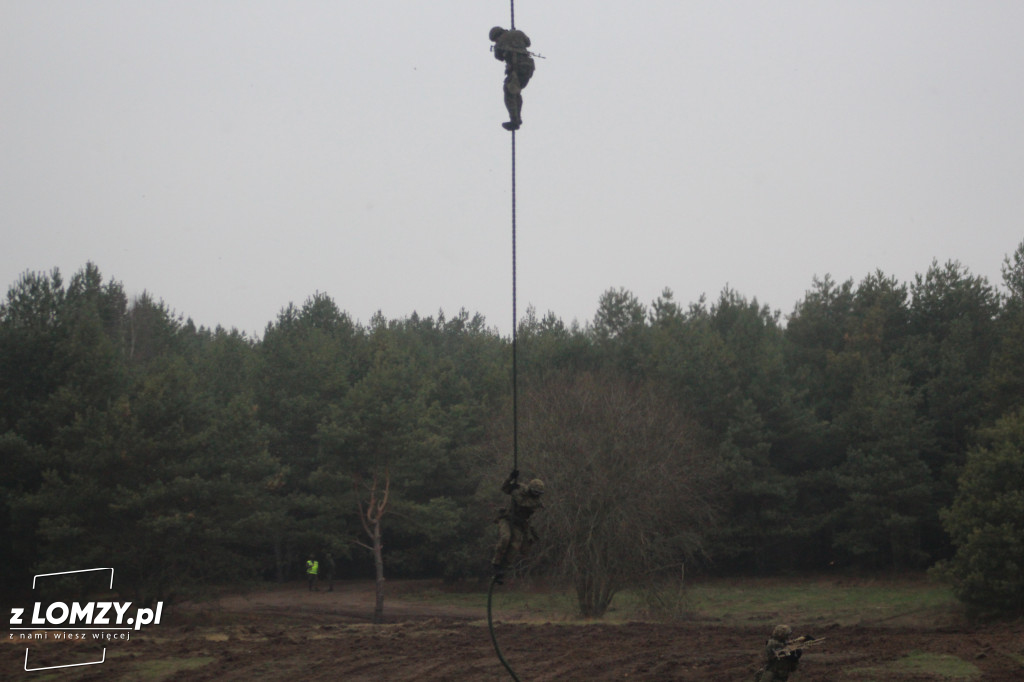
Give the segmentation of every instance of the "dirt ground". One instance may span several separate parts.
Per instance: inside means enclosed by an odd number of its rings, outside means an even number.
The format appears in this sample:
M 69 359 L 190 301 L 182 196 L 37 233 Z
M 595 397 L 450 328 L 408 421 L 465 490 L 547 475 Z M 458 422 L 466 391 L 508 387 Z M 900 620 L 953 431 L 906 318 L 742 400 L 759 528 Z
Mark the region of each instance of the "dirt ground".
M 303 584 L 175 608 L 157 624 L 132 633 L 129 642 L 108 641 L 103 664 L 25 672 L 25 649 L 30 649 L 29 667 L 38 668 L 95 660 L 101 656 L 99 644 L 48 640 L 26 643 L 4 632 L 0 679 L 33 680 L 220 680 L 384 681 L 463 680 L 480 681 L 512 679 L 495 654 L 486 620 L 486 593 L 480 593 L 480 608 L 437 606 L 403 600 L 397 585 L 391 587 L 383 625 L 372 625 L 373 583 L 338 583 L 334 592 L 308 592 Z M 574 622 L 532 622 L 527 614 L 507 610 L 495 613 L 495 633 L 505 658 L 521 680 L 752 680 L 765 627 L 731 627 L 715 622 L 594 624 Z M 792 681 L 831 680 L 1024 680 L 1024 624 L 993 626 L 941 625 L 908 627 L 892 622 L 858 626 L 820 624 L 812 634 L 828 638 L 823 646 L 807 651 Z M 923 658 L 956 657 L 978 672 L 948 678 L 926 674 L 893 662 Z

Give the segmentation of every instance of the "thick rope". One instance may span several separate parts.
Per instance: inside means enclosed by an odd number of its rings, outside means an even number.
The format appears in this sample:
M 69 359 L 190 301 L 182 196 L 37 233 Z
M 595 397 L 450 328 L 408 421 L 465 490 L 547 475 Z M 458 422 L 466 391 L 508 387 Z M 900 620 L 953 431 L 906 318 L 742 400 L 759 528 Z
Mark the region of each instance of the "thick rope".
M 512 315 L 513 319 L 512 336 L 512 378 L 513 400 L 513 470 L 518 470 L 518 380 L 517 357 L 517 329 L 518 325 L 517 306 L 517 275 L 516 244 L 517 231 L 516 218 L 516 136 L 514 128 L 511 132 L 511 192 L 512 204 L 511 208 L 512 228 Z M 500 661 L 515 682 L 520 682 L 515 672 L 504 657 L 498 644 L 493 625 L 492 606 L 494 588 L 498 581 L 496 576 L 490 583 L 487 602 L 487 619 L 490 636 L 496 653 Z M 515 30 L 514 0 L 510 0 L 511 18 L 511 30 Z
M 512 276 L 512 312 L 513 318 L 512 341 L 512 370 L 513 408 L 513 455 L 514 461 L 513 470 L 518 470 L 518 422 L 517 331 L 518 322 L 517 315 L 517 298 L 516 293 L 517 289 L 516 248 L 516 139 L 515 130 L 511 130 L 512 156 Z
M 487 617 L 489 630 L 493 645 L 499 659 L 502 664 L 516 682 L 520 682 L 515 672 L 504 658 L 498 644 L 494 630 L 492 616 L 492 598 L 495 585 L 498 580 L 492 579 L 488 593 L 487 608 Z

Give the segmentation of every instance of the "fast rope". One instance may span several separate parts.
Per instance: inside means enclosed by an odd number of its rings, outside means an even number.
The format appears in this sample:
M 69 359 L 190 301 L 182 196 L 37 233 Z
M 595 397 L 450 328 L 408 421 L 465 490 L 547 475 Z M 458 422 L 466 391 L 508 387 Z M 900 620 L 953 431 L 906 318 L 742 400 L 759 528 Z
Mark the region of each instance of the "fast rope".
M 512 176 L 512 306 L 513 322 L 512 345 L 513 433 L 513 470 L 518 470 L 518 411 L 517 342 L 516 255 L 516 159 L 515 130 L 511 130 Z M 488 627 L 495 651 L 501 663 L 515 681 L 519 682 L 519 678 L 504 657 L 498 644 L 493 626 L 492 609 L 492 599 L 495 586 L 498 582 L 498 577 L 493 577 L 488 591 L 487 610 Z
M 518 324 L 517 313 L 516 250 L 516 139 L 515 128 L 511 132 L 511 192 L 512 248 L 512 315 L 513 319 L 512 334 L 512 379 L 513 401 L 513 470 L 518 470 L 518 417 L 517 364 L 517 328 Z M 510 30 L 515 30 L 515 11 L 514 0 L 510 0 Z
M 511 203 L 512 241 L 512 386 L 513 398 L 512 402 L 513 442 L 513 471 L 518 470 L 518 382 L 517 359 L 517 329 L 518 325 L 517 306 L 517 247 L 516 240 L 517 234 L 516 211 L 516 133 L 514 128 L 511 132 Z M 493 646 L 500 662 L 515 682 L 520 682 L 515 672 L 503 656 L 494 631 L 492 606 L 494 587 L 499 583 L 496 575 L 491 581 L 488 592 L 487 607 L 487 618 L 489 631 Z M 510 30 L 515 30 L 515 15 L 514 0 L 510 0 Z
M 516 682 L 520 682 L 515 672 L 503 656 L 497 641 L 493 625 L 492 614 L 492 600 L 494 588 L 497 583 L 497 579 L 492 579 L 488 593 L 487 608 L 487 617 L 490 636 L 496 653 L 500 661 L 505 668 Z
M 516 251 L 516 132 L 511 130 L 512 180 L 511 192 L 512 202 L 512 313 L 513 317 L 512 338 L 512 380 L 513 402 L 513 471 L 518 470 L 518 408 L 517 345 L 517 285 L 516 278 L 517 274 Z

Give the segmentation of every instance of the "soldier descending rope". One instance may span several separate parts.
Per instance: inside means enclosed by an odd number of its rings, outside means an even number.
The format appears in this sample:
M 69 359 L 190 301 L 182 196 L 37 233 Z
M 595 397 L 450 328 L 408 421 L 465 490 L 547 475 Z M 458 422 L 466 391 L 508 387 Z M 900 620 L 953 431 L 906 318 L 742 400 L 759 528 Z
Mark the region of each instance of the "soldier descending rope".
M 496 26 L 490 30 L 489 37 L 495 44 L 492 48 L 496 59 L 505 62 L 504 99 L 510 120 L 502 124 L 505 129 L 511 131 L 517 130 L 522 124 L 521 114 L 522 100 L 521 91 L 528 83 L 534 72 L 535 64 L 531 54 L 527 49 L 531 43 L 529 37 L 524 33 L 516 29 L 507 30 Z
M 539 479 L 533 479 L 526 485 L 518 483 L 518 470 L 513 470 L 500 489 L 511 497 L 509 505 L 495 521 L 499 526 L 499 538 L 492 561 L 495 583 L 501 584 L 508 562 L 515 554 L 526 554 L 533 542 L 537 537 L 536 533 L 530 526 L 529 520 L 533 513 L 543 507 L 540 499 L 544 491 L 544 482 Z

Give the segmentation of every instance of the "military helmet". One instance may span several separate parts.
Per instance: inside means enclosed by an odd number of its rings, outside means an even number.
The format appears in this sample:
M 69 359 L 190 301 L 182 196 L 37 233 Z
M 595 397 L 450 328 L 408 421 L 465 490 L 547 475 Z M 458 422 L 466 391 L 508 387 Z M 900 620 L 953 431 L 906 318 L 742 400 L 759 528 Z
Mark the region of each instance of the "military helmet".
M 775 626 L 771 634 L 771 638 L 780 641 L 786 641 L 792 634 L 792 629 L 789 625 L 782 624 Z
M 535 495 L 540 495 L 544 493 L 545 487 L 544 483 L 540 478 L 535 478 L 529 482 L 528 487 L 529 492 Z
M 489 36 L 490 41 L 496 41 L 500 36 L 506 32 L 504 28 L 497 26 L 490 29 Z

